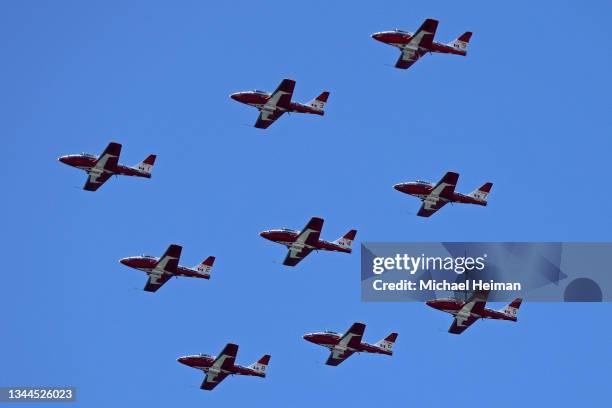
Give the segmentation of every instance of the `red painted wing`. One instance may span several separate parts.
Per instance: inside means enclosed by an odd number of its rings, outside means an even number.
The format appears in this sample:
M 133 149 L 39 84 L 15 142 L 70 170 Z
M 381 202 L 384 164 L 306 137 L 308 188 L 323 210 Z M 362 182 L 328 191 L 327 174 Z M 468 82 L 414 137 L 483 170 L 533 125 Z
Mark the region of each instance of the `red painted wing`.
M 423 202 L 423 203 L 417 214 L 419 216 L 424 217 L 428 217 L 435 213 L 436 212 L 445 205 L 447 204 L 447 201 L 440 200 L 433 204 L 428 204 L 427 202 Z
M 301 249 L 296 249 L 290 248 L 286 257 L 284 260 L 283 265 L 290 266 L 295 266 L 309 254 L 312 252 L 312 249 L 306 247 Z
M 266 129 L 272 124 L 279 118 L 283 115 L 284 111 L 279 110 L 269 111 L 262 110 L 259 115 L 254 127 L 262 129 Z
M 92 173 L 88 175 L 88 178 L 85 183 L 83 189 L 87 191 L 95 191 L 105 183 L 113 174 L 108 172 L 103 172 L 102 174 L 96 175 Z
M 151 292 L 155 292 L 169 280 L 172 276 L 173 275 L 160 275 L 162 276 L 150 274 L 148 278 L 148 280 L 144 288 L 144 291 Z
M 337 366 L 353 354 L 354 354 L 354 352 L 349 350 L 346 350 L 342 352 L 332 350 L 332 351 L 325 364 L 328 365 L 333 366 Z
M 226 373 L 220 372 L 218 373 L 207 373 L 200 387 L 200 389 L 207 390 L 212 390 L 228 376 L 228 374 Z
M 461 321 L 458 321 L 456 317 L 448 331 L 453 334 L 460 334 L 473 324 L 475 322 L 479 319 L 471 316 L 465 320 Z

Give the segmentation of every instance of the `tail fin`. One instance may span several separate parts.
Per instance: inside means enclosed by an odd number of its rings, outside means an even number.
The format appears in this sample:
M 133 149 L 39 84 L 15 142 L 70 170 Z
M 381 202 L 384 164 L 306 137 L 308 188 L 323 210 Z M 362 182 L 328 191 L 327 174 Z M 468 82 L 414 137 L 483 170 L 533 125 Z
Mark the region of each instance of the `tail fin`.
M 356 236 L 357 231 L 355 230 L 351 230 L 348 232 L 340 238 L 334 241 L 333 243 L 337 245 L 350 252 L 352 251 L 352 243 Z
M 139 170 L 149 174 L 150 175 L 152 171 L 156 159 L 156 155 L 152 154 L 153 155 L 149 155 L 146 159 L 139 163 L 136 167 Z
M 216 258 L 213 256 L 209 256 L 208 258 L 198 265 L 194 267 L 194 270 L 203 277 L 207 279 L 209 279 L 214 262 Z
M 329 92 L 325 91 L 326 92 L 322 92 L 319 96 L 312 100 L 307 103 L 307 105 L 313 108 L 318 110 L 323 111 L 329 96 Z
M 398 336 L 398 334 L 394 332 L 390 334 L 382 340 L 379 341 L 374 345 L 392 354 L 392 349 L 395 342 Z
M 517 298 L 514 300 L 501 311 L 507 316 L 511 318 L 516 321 L 517 319 L 517 314 L 518 310 L 520 307 L 522 302 L 522 298 Z
M 472 32 L 469 32 L 469 31 L 464 33 L 456 39 L 451 42 L 446 45 L 448 45 L 454 48 L 459 51 L 467 52 L 468 45 L 472 35 Z
M 484 184 L 479 188 L 470 193 L 469 196 L 474 198 L 480 200 L 486 201 L 488 195 L 494 183 L 488 182 Z
M 248 367 L 265 377 L 267 368 L 268 367 L 271 356 L 269 355 L 265 355 L 262 357 L 256 362 L 252 364 Z

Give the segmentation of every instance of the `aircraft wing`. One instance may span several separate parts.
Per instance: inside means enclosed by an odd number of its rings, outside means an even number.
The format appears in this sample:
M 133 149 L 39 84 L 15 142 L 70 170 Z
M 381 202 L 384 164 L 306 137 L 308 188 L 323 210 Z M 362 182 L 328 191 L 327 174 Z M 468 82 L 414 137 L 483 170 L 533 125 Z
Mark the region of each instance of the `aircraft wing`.
M 291 246 L 283 264 L 289 266 L 295 266 L 305 257 L 312 252 L 314 246 L 318 243 L 323 226 L 324 220 L 317 217 L 312 217 L 311 219 L 297 237 L 295 243 Z
M 283 110 L 287 110 L 289 109 L 295 85 L 295 81 L 290 79 L 283 79 L 277 88 L 272 94 L 266 102 L 265 106 L 271 108 L 279 108 Z
M 339 343 L 340 346 L 354 348 L 360 345 L 365 329 L 365 324 L 357 322 L 352 325 L 349 329 L 342 337 Z
M 88 176 L 87 180 L 83 188 L 84 190 L 89 191 L 95 191 L 105 183 L 113 174 L 109 172 L 104 172 L 97 174 L 92 172 Z
M 456 317 L 448 331 L 449 333 L 456 334 L 460 334 L 473 324 L 473 323 L 477 321 L 479 319 L 476 317 L 471 316 L 466 319 L 460 320 L 459 321 Z
M 201 389 L 206 390 L 212 390 L 228 376 L 229 374 L 222 372 L 213 372 L 209 371 L 206 375 L 200 387 Z
M 233 367 L 235 364 L 235 360 L 237 355 L 238 349 L 238 345 L 230 343 L 228 343 L 224 348 L 221 353 L 217 356 L 212 366 L 212 367 L 220 369 L 227 369 Z
M 165 274 L 163 275 L 149 274 L 147 283 L 145 284 L 144 291 L 151 292 L 155 292 L 169 280 L 173 276 Z
M 162 256 L 157 263 L 156 268 L 162 270 L 171 274 L 175 274 L 178 266 L 182 250 L 181 246 L 175 244 L 171 244 Z
M 489 291 L 474 291 L 463 307 L 455 317 L 453 323 L 449 329 L 449 332 L 455 334 L 460 334 L 464 331 L 480 318 L 487 302 Z
M 226 371 L 235 365 L 235 361 L 238 350 L 238 345 L 230 343 L 228 343 L 217 357 L 207 372 L 206 376 L 203 381 L 200 388 L 206 390 L 212 390 L 229 375 Z
M 283 115 L 284 111 L 278 109 L 270 111 L 262 109 L 254 126 L 254 127 L 262 129 L 266 129 L 272 124 L 279 118 Z
M 416 32 L 414 34 L 408 44 L 404 45 L 400 56 L 395 65 L 395 68 L 406 69 L 413 65 L 417 60 L 431 50 L 433 41 L 438 25 L 438 21 L 433 19 L 426 19 Z
M 313 249 L 307 247 L 301 248 L 296 248 L 290 247 L 288 254 L 284 260 L 283 265 L 290 266 L 295 266 L 309 254 L 311 253 Z
M 284 79 L 268 99 L 262 108 L 259 116 L 255 124 L 256 128 L 266 129 L 268 127 L 278 119 L 285 111 L 289 110 L 292 97 L 295 85 L 295 81 L 288 79 Z
M 297 237 L 296 242 L 308 245 L 313 246 L 317 244 L 319 240 L 321 231 L 323 227 L 324 220 L 320 218 L 316 217 L 312 217 L 311 219 Z
M 360 345 L 365 329 L 365 325 L 356 321 L 342 337 L 338 343 L 339 349 L 334 348 L 326 362 L 327 365 L 337 366 L 354 353 L 350 348 L 355 348 Z
M 429 217 L 440 209 L 449 202 L 443 200 L 439 200 L 434 203 L 426 201 L 423 201 L 423 203 L 417 214 L 418 216 L 425 217 Z
M 354 351 L 348 350 L 337 350 L 333 349 L 331 353 L 326 362 L 326 365 L 335 366 L 337 366 L 353 354 L 354 354 Z
M 446 198 L 450 198 L 454 192 L 459 176 L 456 172 L 447 172 L 439 182 L 435 185 L 430 194 L 430 196 L 433 196 Z
M 84 190 L 91 191 L 95 191 L 113 175 L 116 170 L 121 150 L 122 145 L 111 141 L 96 161 L 95 165 L 88 171 L 88 178 L 84 186 Z

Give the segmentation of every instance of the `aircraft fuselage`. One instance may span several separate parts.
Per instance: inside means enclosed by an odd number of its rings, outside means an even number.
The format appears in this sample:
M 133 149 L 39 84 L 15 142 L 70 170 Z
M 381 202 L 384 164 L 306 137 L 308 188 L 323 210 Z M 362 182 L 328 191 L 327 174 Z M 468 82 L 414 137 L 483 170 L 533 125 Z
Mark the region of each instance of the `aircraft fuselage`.
M 91 155 L 82 155 L 79 154 L 75 155 L 68 155 L 60 157 L 58 160 L 63 163 L 68 165 L 88 172 L 95 171 L 95 167 L 98 157 Z M 113 174 L 120 175 L 142 177 L 147 178 L 151 178 L 151 173 L 150 173 L 120 164 L 118 164 L 112 171 Z
M 239 102 L 255 107 L 259 110 L 262 110 L 271 95 L 259 92 L 245 91 L 247 92 L 240 92 L 230 95 L 231 98 Z M 293 101 L 291 101 L 289 107 L 288 112 L 292 112 L 314 114 L 323 116 L 325 111 L 317 109 L 310 106 Z M 277 105 L 276 109 L 280 109 L 285 110 Z
M 420 198 L 422 200 L 427 199 L 430 195 L 435 185 L 416 182 L 409 182 L 407 183 L 401 183 L 394 186 L 395 189 L 406 194 Z M 451 202 L 457 203 L 474 204 L 483 206 L 487 206 L 487 201 L 478 199 L 458 192 L 454 192 L 449 196 L 439 196 L 439 199 Z
M 432 308 L 457 316 L 463 308 L 466 302 L 456 299 L 452 299 L 439 299 L 427 301 L 426 304 Z M 469 312 L 473 317 L 491 319 L 517 321 L 516 316 L 509 316 L 501 311 L 485 308 L 481 313 L 477 313 Z
M 177 361 L 185 365 L 207 372 L 212 368 L 216 358 L 215 356 L 201 355 L 191 355 L 178 358 Z M 219 371 L 227 374 L 256 376 L 264 378 L 266 374 L 244 366 L 238 365 L 234 365 L 230 367 L 219 368 Z
M 342 338 L 342 335 L 335 333 L 317 332 L 319 333 L 312 333 L 304 335 L 303 338 L 308 341 L 332 350 L 338 346 Z M 378 354 L 392 355 L 391 351 L 382 348 L 362 341 L 357 347 L 347 347 L 346 349 L 351 351 L 358 352 L 379 353 Z
M 300 244 L 296 242 L 299 235 L 299 231 L 289 230 L 268 230 L 260 233 L 260 236 L 274 242 L 290 247 L 295 247 Z M 302 244 L 305 246 L 315 250 L 322 250 L 339 252 L 350 253 L 352 252 L 351 248 L 347 248 L 325 240 L 320 240 L 314 245 Z
M 392 46 L 402 49 L 409 44 L 413 34 L 404 32 L 394 31 L 386 31 L 373 34 L 372 38 Z M 467 54 L 466 51 L 455 48 L 448 45 L 433 41 L 429 52 L 446 53 L 465 56 Z
M 129 257 L 121 259 L 120 263 L 129 267 L 143 271 L 149 274 L 157 272 L 161 274 L 170 274 L 166 271 L 156 269 L 159 259 L 160 258 L 145 256 L 137 256 L 135 257 Z M 194 277 L 199 278 L 210 279 L 210 275 L 201 274 L 193 269 L 180 265 L 176 268 L 176 273 L 171 274 L 175 276 Z

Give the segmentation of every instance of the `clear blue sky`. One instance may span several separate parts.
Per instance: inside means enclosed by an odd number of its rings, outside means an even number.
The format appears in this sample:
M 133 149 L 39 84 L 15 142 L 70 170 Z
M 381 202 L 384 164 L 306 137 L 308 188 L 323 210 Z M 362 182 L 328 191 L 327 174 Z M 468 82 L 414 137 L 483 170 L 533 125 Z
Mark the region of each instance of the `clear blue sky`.
M 567 406 L 607 404 L 612 363 L 611 304 L 525 303 L 517 322 L 480 322 L 459 338 L 446 333 L 451 317 L 416 303 L 373 304 L 360 302 L 359 250 L 352 255 L 315 253 L 294 269 L 282 267 L 284 248 L 260 238 L 258 232 L 272 227 L 301 227 L 314 214 L 326 219 L 322 238 L 334 239 L 353 226 L 359 231 L 356 241 L 611 241 L 610 189 L 611 111 L 610 2 L 368 2 L 299 2 L 12 2 L 4 2 L 0 16 L 1 82 L 0 102 L 3 277 L 0 300 L 3 311 L 0 385 L 75 385 L 81 402 L 70 406 L 99 407 L 130 403 L 141 406 L 312 406 L 318 404 L 441 406 Z M 474 32 L 468 56 L 428 55 L 407 71 L 392 69 L 398 51 L 369 38 L 372 32 L 397 28 L 413 30 L 428 16 L 441 20 L 436 39 L 448 42 L 466 29 Z M 273 89 L 284 76 L 297 80 L 295 99 L 306 102 L 323 90 L 331 91 L 326 117 L 295 115 L 283 117 L 266 132 L 252 128 L 258 112 L 227 98 L 235 90 Z M 60 155 L 85 151 L 99 153 L 111 139 L 123 143 L 122 163 L 135 164 L 152 152 L 159 155 L 152 179 L 113 178 L 95 194 L 81 191 L 86 175 L 55 160 Z M 419 202 L 392 189 L 395 183 L 417 179 L 437 180 L 447 169 L 460 172 L 458 191 L 468 192 L 488 180 L 495 182 L 488 207 L 449 205 L 429 220 L 415 217 Z M 146 275 L 118 264 L 118 258 L 145 253 L 160 255 L 170 242 L 184 245 L 182 262 L 193 266 L 210 254 L 218 257 L 211 281 L 174 279 L 154 295 L 142 291 Z M 328 352 L 300 339 L 305 332 L 327 329 L 343 331 L 355 320 L 367 323 L 365 339 L 374 342 L 394 330 L 400 333 L 394 357 L 355 355 L 338 367 L 323 366 Z M 237 362 L 249 364 L 267 352 L 272 355 L 268 378 L 232 377 L 211 393 L 198 390 L 203 374 L 175 362 L 176 357 L 196 352 L 217 353 L 229 341 L 241 344 Z

